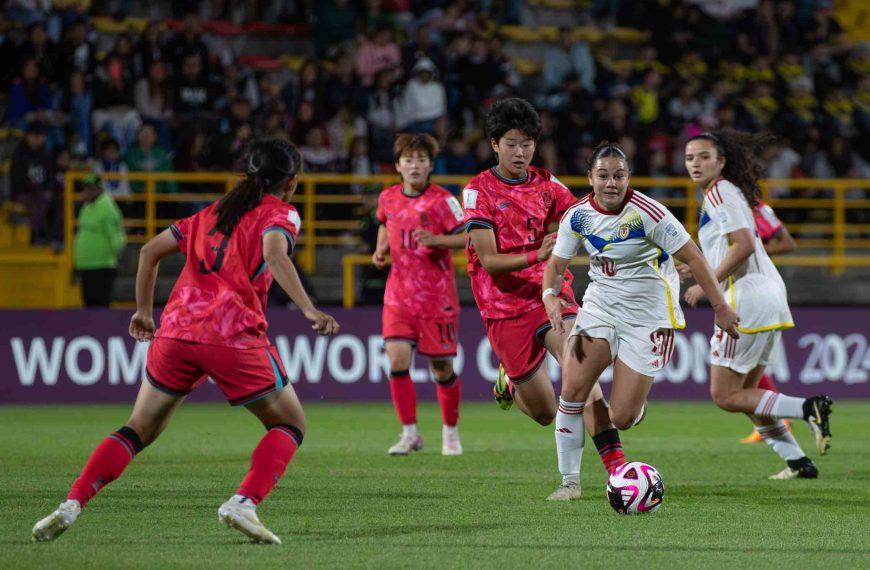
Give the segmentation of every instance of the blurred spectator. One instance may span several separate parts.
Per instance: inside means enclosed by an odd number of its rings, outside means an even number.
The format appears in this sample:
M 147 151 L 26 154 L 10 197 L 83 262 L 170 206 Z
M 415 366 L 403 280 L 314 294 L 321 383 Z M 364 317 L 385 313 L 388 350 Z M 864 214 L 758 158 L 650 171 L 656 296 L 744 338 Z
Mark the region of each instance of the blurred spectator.
M 774 117 L 778 112 L 780 107 L 779 103 L 773 95 L 772 85 L 768 83 L 759 81 L 753 84 L 750 94 L 742 99 L 741 102 L 743 108 L 751 119 L 751 130 L 761 130 L 769 128 Z
M 828 95 L 822 105 L 826 130 L 832 134 L 849 138 L 855 135 L 854 111 L 855 107 L 853 103 L 847 95 L 843 88 L 839 87 L 835 87 L 829 91 Z
M 701 115 L 702 111 L 702 107 L 699 101 L 695 97 L 695 90 L 690 84 L 680 84 L 677 95 L 670 100 L 668 104 L 668 114 L 672 131 L 680 131 L 685 125 L 697 121 Z
M 126 246 L 127 239 L 121 211 L 109 192 L 105 191 L 101 180 L 95 174 L 88 174 L 82 180 L 82 192 L 84 203 L 79 211 L 76 234 L 73 245 L 73 261 L 75 270 L 80 274 L 83 303 L 85 307 L 103 307 L 108 308 L 113 297 L 113 290 L 119 256 Z
M 31 25 L 28 31 L 28 38 L 19 49 L 18 55 L 21 61 L 31 58 L 35 59 L 38 63 L 42 77 L 52 79 L 57 78 L 58 51 L 57 46 L 48 37 L 45 26 L 42 22 L 38 22 Z
M 635 110 L 635 116 L 639 123 L 643 125 L 651 125 L 659 120 L 661 110 L 660 107 L 659 93 L 662 79 L 660 74 L 656 70 L 651 70 L 646 73 L 642 84 L 636 86 L 632 89 L 631 96 L 631 100 Z
M 407 83 L 402 93 L 399 105 L 400 113 L 400 124 L 404 124 L 406 132 L 417 133 L 434 133 L 436 129 L 436 121 L 443 119 L 447 114 L 446 95 L 443 84 L 437 80 L 435 66 L 431 61 L 425 58 L 418 61 L 412 71 L 412 77 Z
M 316 2 L 314 26 L 315 36 L 315 49 L 318 56 L 330 56 L 330 47 L 334 50 L 340 49 L 340 45 L 353 39 L 355 24 L 358 15 L 357 2 L 350 0 L 320 0 Z
M 11 62 L 17 60 L 17 50 L 12 39 L 9 34 L 10 24 L 4 12 L 0 7 L 0 61 Z M 5 92 L 18 70 L 17 68 L 7 63 L 0 67 L 0 91 Z
M 224 66 L 222 75 L 223 91 L 220 97 L 216 103 L 216 109 L 223 112 L 235 98 L 246 98 L 254 110 L 260 106 L 260 96 L 259 87 L 253 72 L 248 67 L 242 68 L 237 62 L 233 61 Z
M 777 139 L 765 149 L 763 158 L 766 164 L 765 173 L 766 177 L 772 179 L 784 179 L 798 177 L 803 175 L 799 168 L 801 164 L 801 157 L 795 150 L 790 147 L 788 139 Z M 769 189 L 770 195 L 774 198 L 782 198 L 791 196 L 791 191 L 785 187 L 776 186 Z
M 482 37 L 477 37 L 472 42 L 470 53 L 462 65 L 462 81 L 464 94 L 463 105 L 466 109 L 470 110 L 475 117 L 480 116 L 481 104 L 491 97 L 494 88 L 506 79 L 504 69 L 491 57 L 488 41 Z M 431 61 L 420 59 L 415 65 L 415 69 L 421 62 L 428 61 L 427 65 L 432 67 L 434 75 L 437 71 Z
M 94 111 L 92 115 L 92 123 L 95 131 L 106 130 L 120 145 L 122 154 L 135 141 L 136 133 L 142 122 L 134 104 L 132 70 L 124 67 L 123 59 L 116 55 L 110 55 L 104 65 L 98 68 L 94 100 Z
M 138 131 L 136 145 L 129 150 L 125 157 L 126 166 L 129 171 L 154 172 L 171 172 L 173 168 L 168 151 L 158 144 L 157 132 L 153 125 L 145 123 Z M 155 191 L 159 193 L 177 193 L 177 183 L 173 181 L 162 181 L 156 183 Z M 131 191 L 139 193 L 145 190 L 145 182 L 131 182 Z
M 121 33 L 116 36 L 114 46 L 108 55 L 119 58 L 122 62 L 124 71 L 132 78 L 143 74 L 136 63 L 136 57 L 135 48 L 132 37 L 126 33 Z
M 478 172 L 476 160 L 468 140 L 460 134 L 454 134 L 449 137 L 445 151 L 440 157 L 443 161 L 445 170 L 447 174 L 473 174 Z
M 314 128 L 318 128 L 322 125 L 317 119 L 314 109 L 314 104 L 306 101 L 302 103 L 298 109 L 296 116 L 291 121 L 289 131 L 290 139 L 294 141 L 304 141 L 309 131 Z
M 215 170 L 219 162 L 219 158 L 213 147 L 212 141 L 200 130 L 193 129 L 184 132 L 180 139 L 175 164 L 177 170 L 185 172 L 206 172 Z M 216 189 L 207 183 L 185 183 L 179 185 L 179 190 L 183 192 L 210 192 Z
M 29 26 L 36 23 L 45 21 L 51 9 L 51 0 L 8 0 L 6 3 L 6 11 L 9 18 L 20 23 L 25 26 Z
M 103 179 L 102 184 L 105 191 L 109 192 L 114 196 L 129 196 L 131 192 L 130 184 L 126 177 L 129 172 L 127 166 L 123 161 L 120 146 L 117 141 L 110 139 L 105 139 L 100 145 L 100 156 L 93 166 L 93 173 L 101 176 L 107 173 L 118 175 L 118 178 L 108 179 Z
M 186 65 L 188 56 L 193 55 L 198 56 L 201 70 L 208 67 L 210 55 L 208 48 L 202 39 L 202 26 L 197 14 L 192 11 L 183 16 L 181 30 L 173 36 L 167 45 L 168 61 L 178 66 L 175 71 L 184 74 L 184 66 Z
M 335 172 L 337 169 L 339 156 L 327 143 L 327 139 L 325 129 L 321 126 L 317 126 L 308 130 L 300 149 L 304 162 L 304 171 L 313 173 L 322 172 Z
M 147 74 L 152 67 L 153 63 L 158 62 L 168 63 L 169 54 L 164 41 L 162 28 L 160 23 L 152 20 L 141 33 L 137 50 L 136 65 L 137 75 L 140 76 Z
M 588 44 L 581 41 L 573 41 L 571 28 L 560 28 L 559 33 L 559 40 L 557 45 L 549 48 L 545 55 L 541 78 L 546 97 L 544 107 L 551 109 L 559 109 L 568 101 L 571 91 L 581 88 L 590 93 L 595 91 L 596 68 Z
M 86 21 L 77 21 L 71 25 L 61 46 L 59 67 L 63 75 L 62 79 L 65 83 L 70 73 L 74 70 L 82 71 L 89 78 L 96 67 L 96 48 L 88 36 L 88 27 Z
M 349 173 L 358 176 L 367 176 L 374 173 L 372 162 L 369 156 L 369 148 L 367 139 L 362 136 L 358 136 L 352 141 L 349 160 L 345 170 Z M 351 191 L 355 193 L 359 193 L 363 191 L 363 186 L 359 184 L 352 184 Z
M 181 73 L 175 80 L 172 92 L 172 101 L 174 113 L 181 119 L 192 118 L 213 112 L 216 93 L 212 84 L 204 73 L 201 56 L 194 51 L 183 56 L 181 67 Z
M 23 139 L 12 156 L 10 168 L 11 201 L 23 204 L 27 208 L 31 231 L 31 242 L 35 244 L 45 244 L 50 242 L 53 236 L 52 227 L 56 230 L 60 225 L 61 198 L 55 183 L 55 160 L 46 146 L 46 138 L 43 126 L 32 124 L 27 126 Z
M 390 74 L 386 72 L 381 72 L 376 76 L 374 85 L 368 101 L 368 118 L 372 157 L 375 161 L 393 164 L 393 133 L 398 128 L 397 107 L 398 103 Z
M 490 141 L 483 137 L 478 140 L 474 146 L 474 156 L 475 164 L 473 172 L 481 172 L 495 165 L 496 161 L 495 152 L 490 145 Z
M 167 75 L 167 67 L 165 62 L 160 60 L 153 60 L 148 68 L 148 74 L 137 81 L 134 88 L 134 94 L 135 106 L 142 120 L 151 123 L 156 130 L 161 145 L 168 149 L 173 148 L 172 139 L 170 131 L 170 124 L 174 116 L 171 93 Z
M 249 143 L 253 137 L 254 133 L 251 123 L 239 123 L 229 137 L 225 140 L 223 150 L 224 155 L 221 161 L 221 167 L 226 170 L 237 171 L 244 168 L 242 161 Z
M 330 146 L 340 160 L 346 160 L 349 155 L 353 141 L 360 137 L 365 137 L 368 129 L 367 124 L 365 119 L 354 114 L 350 107 L 343 104 L 333 118 L 329 120 L 326 124 Z
M 354 69 L 354 62 L 352 56 L 348 53 L 341 53 L 337 59 L 332 72 L 327 75 L 324 87 L 324 104 L 325 116 L 330 117 L 334 116 L 342 105 L 348 106 L 355 115 L 365 116 L 368 105 L 368 91 L 362 87 Z
M 74 139 L 70 141 L 70 147 L 76 156 L 93 156 L 91 117 L 94 103 L 92 90 L 88 88 L 85 75 L 81 70 L 73 70 L 70 75 L 68 88 L 65 99 L 65 110 L 69 115 L 69 125 L 72 130 Z
M 433 41 L 433 35 L 429 25 L 422 23 L 415 30 L 412 37 L 405 45 L 402 50 L 402 60 L 406 77 L 410 75 L 413 68 L 417 61 L 423 58 L 427 58 L 431 60 L 440 74 L 443 74 L 446 70 L 446 56 L 441 46 Z
M 363 36 L 360 40 L 355 53 L 355 67 L 361 83 L 364 87 L 371 87 L 377 74 L 382 71 L 389 72 L 394 80 L 402 76 L 402 67 L 401 52 L 394 39 L 394 30 L 390 27 L 384 26 L 375 30 L 370 39 Z
M 15 128 L 22 129 L 33 123 L 43 125 L 56 124 L 56 117 L 52 109 L 51 93 L 48 84 L 41 78 L 38 61 L 31 56 L 22 60 L 20 74 L 10 87 L 6 119 L 9 125 Z
M 317 60 L 307 59 L 302 65 L 299 71 L 297 83 L 288 82 L 282 90 L 287 109 L 292 113 L 297 113 L 305 102 L 310 105 L 317 120 L 322 120 L 324 113 L 325 95 L 323 86 L 321 66 Z

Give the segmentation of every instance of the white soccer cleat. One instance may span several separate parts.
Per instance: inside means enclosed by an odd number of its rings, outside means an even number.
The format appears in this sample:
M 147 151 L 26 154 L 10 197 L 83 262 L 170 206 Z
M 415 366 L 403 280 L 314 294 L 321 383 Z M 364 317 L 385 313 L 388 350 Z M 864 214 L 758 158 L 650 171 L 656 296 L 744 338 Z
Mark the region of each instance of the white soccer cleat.
M 81 507 L 79 502 L 74 500 L 68 500 L 60 504 L 56 510 L 46 517 L 37 522 L 32 530 L 32 541 L 50 541 L 54 540 L 69 528 L 77 519 L 81 512 Z
M 442 438 L 442 455 L 447 456 L 455 456 L 462 455 L 463 451 L 457 428 L 448 428 L 446 425 L 443 429 Z
M 547 501 L 568 501 L 581 499 L 582 493 L 581 487 L 579 483 L 572 481 L 562 482 L 559 488 L 547 497 Z
M 419 434 L 413 435 L 407 434 L 403 434 L 400 439 L 396 444 L 389 448 L 388 453 L 390 455 L 408 455 L 412 452 L 422 450 L 423 446 L 423 438 Z
M 268 544 L 282 544 L 281 540 L 260 522 L 256 513 L 256 506 L 248 498 L 237 495 L 226 502 L 219 508 L 218 513 L 219 520 L 229 527 L 238 530 L 247 536 L 254 542 Z

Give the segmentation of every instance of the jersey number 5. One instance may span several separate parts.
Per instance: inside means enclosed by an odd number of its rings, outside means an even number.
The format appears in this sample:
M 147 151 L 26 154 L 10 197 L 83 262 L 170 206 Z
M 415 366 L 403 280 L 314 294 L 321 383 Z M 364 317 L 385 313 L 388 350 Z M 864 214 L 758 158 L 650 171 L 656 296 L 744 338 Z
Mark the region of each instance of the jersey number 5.
M 224 235 L 218 247 L 211 247 L 210 249 L 217 252 L 217 253 L 214 263 L 211 268 L 207 268 L 204 261 L 200 259 L 199 269 L 202 274 L 208 274 L 220 271 L 224 258 L 226 249 L 231 235 Z M 209 236 L 215 235 L 218 231 L 217 228 L 212 228 L 208 233 Z
M 530 243 L 536 243 L 538 240 L 538 230 L 536 226 L 537 218 L 533 217 L 527 217 L 527 229 L 531 231 L 531 233 L 527 238 Z

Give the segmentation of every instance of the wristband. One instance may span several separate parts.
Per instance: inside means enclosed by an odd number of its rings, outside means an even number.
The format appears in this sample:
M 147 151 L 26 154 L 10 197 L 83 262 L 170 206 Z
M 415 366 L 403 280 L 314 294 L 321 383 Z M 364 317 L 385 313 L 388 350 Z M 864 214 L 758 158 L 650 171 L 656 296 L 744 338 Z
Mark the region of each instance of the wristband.
M 528 266 L 530 267 L 538 263 L 538 259 L 537 250 L 535 250 L 527 253 L 526 258 Z
M 542 296 L 542 300 L 548 296 L 552 295 L 553 296 L 557 296 L 557 291 L 553 288 L 548 288 L 543 291 Z

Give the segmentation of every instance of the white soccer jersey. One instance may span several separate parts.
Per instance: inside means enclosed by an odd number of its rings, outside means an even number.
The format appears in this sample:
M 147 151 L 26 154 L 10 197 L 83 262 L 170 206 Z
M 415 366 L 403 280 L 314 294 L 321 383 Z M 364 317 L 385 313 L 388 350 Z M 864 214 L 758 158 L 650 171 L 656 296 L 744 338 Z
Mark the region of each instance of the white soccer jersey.
M 594 311 L 617 319 L 621 322 L 653 328 L 684 328 L 685 322 L 679 303 L 679 279 L 671 255 L 689 241 L 690 237 L 682 225 L 663 205 L 629 188 L 622 210 L 615 212 L 607 212 L 600 209 L 589 194 L 566 212 L 561 221 L 553 254 L 568 260 L 577 254 L 582 244 L 590 256 L 589 276 L 592 282 L 584 294 L 582 311 Z
M 748 333 L 794 327 L 787 301 L 787 294 L 784 282 L 765 250 L 757 232 L 752 210 L 739 188 L 729 181 L 722 179 L 717 182 L 706 192 L 699 224 L 699 239 L 702 250 L 708 262 L 714 269 L 720 265 L 727 255 L 729 244 L 728 234 L 741 229 L 748 229 L 753 235 L 755 249 L 746 264 L 721 284 L 727 300 L 736 311 L 741 319 L 738 331 Z

